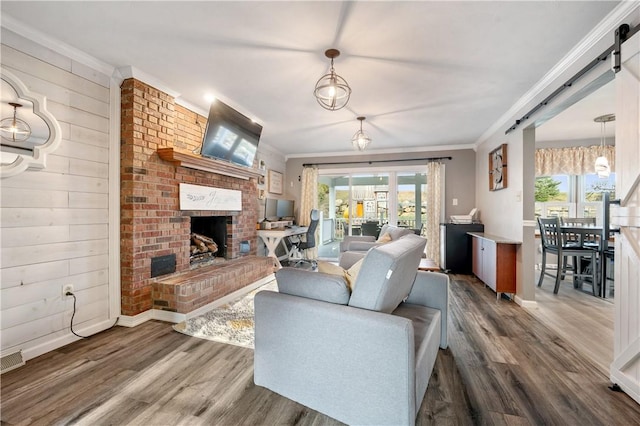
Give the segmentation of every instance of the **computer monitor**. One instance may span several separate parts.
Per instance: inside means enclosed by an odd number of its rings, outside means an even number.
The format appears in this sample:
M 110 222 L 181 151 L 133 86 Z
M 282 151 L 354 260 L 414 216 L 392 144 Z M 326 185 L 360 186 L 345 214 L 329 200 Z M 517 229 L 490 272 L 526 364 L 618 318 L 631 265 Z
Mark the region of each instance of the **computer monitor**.
M 276 221 L 280 218 L 279 217 L 277 213 L 277 199 L 273 199 L 267 198 L 265 202 L 265 214 L 264 216 L 265 220 L 270 221 Z
M 280 219 L 289 218 L 294 218 L 294 200 L 277 199 L 277 215 Z

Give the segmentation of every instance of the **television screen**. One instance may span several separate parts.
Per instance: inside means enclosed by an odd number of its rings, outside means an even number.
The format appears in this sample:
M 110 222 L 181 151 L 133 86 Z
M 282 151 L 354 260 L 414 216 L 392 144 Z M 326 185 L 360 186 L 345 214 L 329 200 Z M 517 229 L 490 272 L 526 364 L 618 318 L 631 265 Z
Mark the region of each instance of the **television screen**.
M 211 104 L 203 141 L 201 151 L 202 156 L 228 161 L 243 166 L 252 167 L 257 150 L 259 140 L 261 135 L 262 127 L 247 117 L 217 99 Z

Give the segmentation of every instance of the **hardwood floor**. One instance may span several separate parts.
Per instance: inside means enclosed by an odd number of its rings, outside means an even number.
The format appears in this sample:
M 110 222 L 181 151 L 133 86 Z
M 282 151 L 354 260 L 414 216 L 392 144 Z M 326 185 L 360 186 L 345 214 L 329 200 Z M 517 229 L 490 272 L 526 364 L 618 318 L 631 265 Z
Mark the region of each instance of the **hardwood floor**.
M 3 374 L 1 385 L 1 417 L 3 425 L 51 424 L 112 425 L 337 425 L 336 421 L 253 384 L 253 350 L 194 338 L 172 331 L 170 324 L 151 321 L 135 328 L 117 327 L 29 361 L 25 367 Z M 472 277 L 452 275 L 449 324 L 450 348 L 440 351 L 416 425 L 541 425 L 627 425 L 640 424 L 640 406 L 624 394 L 611 391 L 607 375 L 565 338 L 526 310 L 506 300 L 497 301 L 493 292 Z
M 580 353 L 590 358 L 603 373 L 608 376 L 610 365 L 613 361 L 614 331 L 614 319 L 615 309 L 613 299 L 604 299 L 596 297 L 589 293 L 589 287 L 583 291 L 574 289 L 570 277 L 562 282 L 558 294 L 553 294 L 554 281 L 553 277 L 545 277 L 542 287 L 536 287 L 536 294 L 537 308 L 527 309 L 531 314 L 576 347 Z

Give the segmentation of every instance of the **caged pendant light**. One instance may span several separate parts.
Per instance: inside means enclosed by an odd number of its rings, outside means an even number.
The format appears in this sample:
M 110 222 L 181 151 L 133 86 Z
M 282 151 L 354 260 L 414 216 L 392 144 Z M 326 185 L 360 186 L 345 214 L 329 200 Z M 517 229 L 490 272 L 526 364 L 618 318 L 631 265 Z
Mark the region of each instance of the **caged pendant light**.
M 333 63 L 335 58 L 340 55 L 340 51 L 336 49 L 327 49 L 324 55 L 331 59 L 331 65 L 328 73 L 322 76 L 317 82 L 315 86 L 314 95 L 318 103 L 324 108 L 332 111 L 341 109 L 348 103 L 351 93 L 351 89 L 345 79 L 335 73 Z
M 609 177 L 610 173 L 610 166 L 608 160 L 604 155 L 602 151 L 602 155 L 597 158 L 595 162 L 595 170 L 599 178 L 605 178 Z M 606 140 L 606 122 L 610 122 L 615 120 L 615 114 L 607 114 L 595 118 L 594 121 L 601 124 L 601 148 L 604 148 Z
M 0 121 L 0 133 L 4 139 L 14 142 L 21 142 L 27 140 L 31 134 L 31 128 L 26 122 L 18 118 L 17 117 L 17 108 L 22 107 L 22 104 L 11 102 L 9 103 L 13 108 L 13 116 L 5 118 Z
M 367 118 L 361 116 L 356 118 L 360 121 L 360 130 L 356 132 L 352 138 L 352 142 L 353 148 L 363 152 L 371 142 L 371 138 L 367 133 L 363 131 L 362 126 L 363 121 Z

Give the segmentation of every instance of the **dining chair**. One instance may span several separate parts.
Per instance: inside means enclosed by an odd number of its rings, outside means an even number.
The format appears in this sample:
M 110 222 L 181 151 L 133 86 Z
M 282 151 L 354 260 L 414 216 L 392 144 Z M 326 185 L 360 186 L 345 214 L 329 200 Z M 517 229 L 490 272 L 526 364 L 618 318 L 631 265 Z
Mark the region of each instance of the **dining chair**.
M 542 285 L 545 275 L 555 278 L 554 294 L 557 294 L 561 283 L 568 271 L 574 276 L 574 283 L 578 280 L 584 282 L 584 278 L 590 278 L 592 286 L 593 294 L 597 295 L 597 256 L 598 252 L 597 248 L 590 248 L 572 240 L 570 235 L 568 244 L 564 233 L 561 228 L 560 218 L 538 218 L 542 247 L 542 267 L 538 284 L 538 288 Z M 546 271 L 547 267 L 547 253 L 555 254 L 557 257 L 557 267 L 555 276 Z M 567 257 L 574 257 L 576 260 L 571 269 L 567 267 Z M 588 268 L 582 268 L 582 259 L 588 259 L 590 263 Z
M 596 226 L 596 217 L 583 217 L 581 218 L 561 218 L 561 224 L 564 226 L 572 226 L 581 227 Z M 569 236 L 567 234 L 565 241 L 567 244 L 576 243 L 572 238 L 578 237 L 579 242 L 583 245 L 589 246 L 591 248 L 597 248 L 598 244 L 597 238 L 592 238 L 586 239 L 574 234 L 575 235 Z
M 614 297 L 615 290 L 614 285 L 614 277 L 615 251 L 614 247 L 609 247 L 604 250 L 604 259 L 602 260 L 604 268 L 600 270 L 602 274 L 605 274 L 605 278 L 603 281 L 604 287 L 602 290 L 602 296 L 606 298 L 609 297 Z M 611 284 L 608 286 L 609 281 Z

